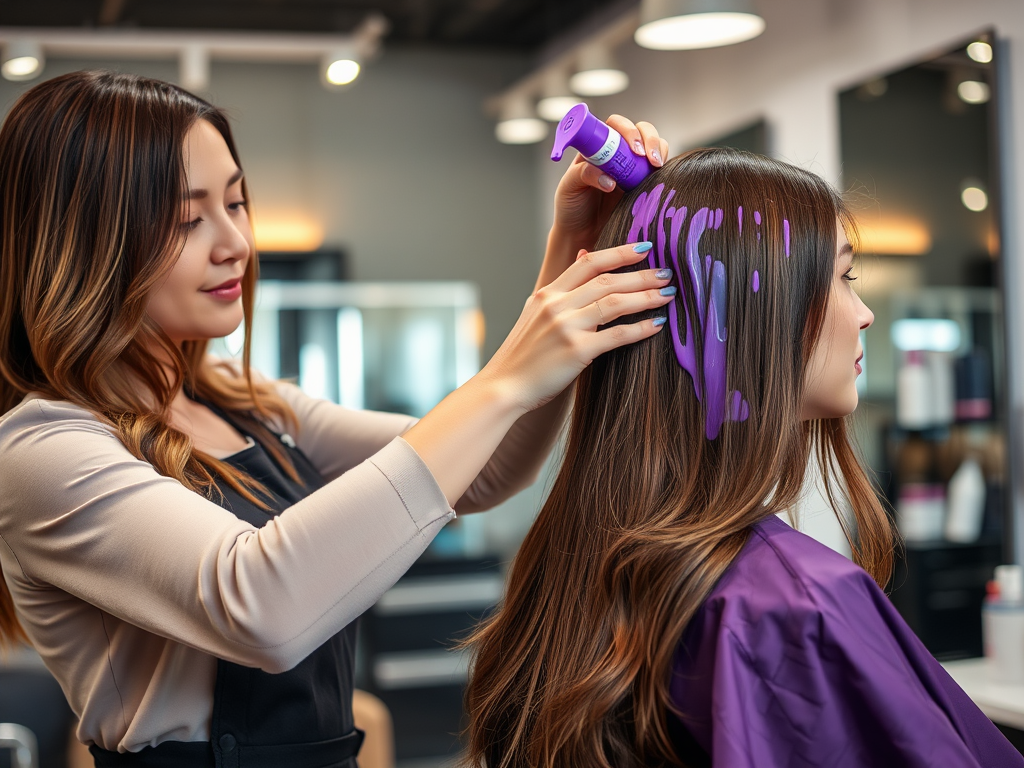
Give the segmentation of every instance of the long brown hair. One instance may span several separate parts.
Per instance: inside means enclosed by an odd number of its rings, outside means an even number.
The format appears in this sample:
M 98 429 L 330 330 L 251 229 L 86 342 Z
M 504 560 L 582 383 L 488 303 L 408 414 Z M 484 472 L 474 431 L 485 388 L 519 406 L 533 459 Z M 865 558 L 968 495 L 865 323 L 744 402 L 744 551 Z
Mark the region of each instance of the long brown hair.
M 30 392 L 83 407 L 111 425 L 130 452 L 194 491 L 211 497 L 216 476 L 257 504 L 260 485 L 231 466 L 193 448 L 190 438 L 169 425 L 170 404 L 180 388 L 227 411 L 262 443 L 295 479 L 294 467 L 262 420 L 274 419 L 294 427 L 294 414 L 270 383 L 254 381 L 249 370 L 252 313 L 258 266 L 254 253 L 242 281 L 246 337 L 241 374 L 206 359 L 207 341 L 188 341 L 179 348 L 146 315 L 149 296 L 171 269 L 183 243 L 180 226 L 181 204 L 187 183 L 183 150 L 187 132 L 199 120 L 209 121 L 221 134 L 237 164 L 238 156 L 226 117 L 209 103 L 171 84 L 138 76 L 108 72 L 75 72 L 36 85 L 17 100 L 0 130 L 0 355 L 0 414 L 12 409 Z M 0 573 L 0 643 L 24 638 L 5 583 Z
M 548 499 L 514 560 L 503 604 L 471 640 L 476 659 L 467 693 L 469 762 L 491 768 L 679 765 L 668 732 L 670 660 L 690 619 L 745 544 L 752 525 L 796 504 L 812 452 L 816 450 L 831 500 L 859 563 L 882 585 L 892 569 L 892 525 L 855 456 L 844 419 L 801 422 L 800 406 L 805 364 L 822 330 L 837 252 L 837 221 L 854 226 L 840 197 L 822 179 L 782 162 L 734 150 L 704 149 L 676 157 L 621 200 L 602 234 L 597 248 L 628 242 L 637 213 L 657 198 L 661 207 L 638 236 L 671 247 L 666 197 L 674 189 L 671 205 L 690 209 L 722 210 L 730 225 L 708 228 L 699 241 L 701 258 L 721 260 L 727 273 L 727 392 L 739 391 L 750 407 L 748 419 L 726 421 L 713 441 L 707 437 L 708 408 L 695 394 L 706 382 L 694 380 L 676 361 L 669 327 L 650 339 L 600 356 L 579 378 L 563 464 Z M 685 342 L 687 307 L 691 328 L 700 328 L 693 279 L 677 272 L 678 333 Z M 856 518 L 856 536 L 839 510 L 839 496 L 845 496 Z M 694 332 L 698 360 L 702 358 L 703 335 Z

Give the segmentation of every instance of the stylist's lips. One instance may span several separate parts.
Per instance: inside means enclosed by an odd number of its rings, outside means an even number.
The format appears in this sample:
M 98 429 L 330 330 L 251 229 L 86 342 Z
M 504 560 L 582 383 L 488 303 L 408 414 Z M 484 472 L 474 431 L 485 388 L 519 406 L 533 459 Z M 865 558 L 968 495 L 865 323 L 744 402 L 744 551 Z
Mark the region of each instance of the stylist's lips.
M 202 291 L 215 298 L 227 301 L 233 301 L 239 298 L 242 292 L 241 282 L 241 278 L 235 278 L 212 288 Z
M 863 353 L 855 360 L 855 368 L 858 375 L 862 373 L 862 367 L 859 362 L 863 359 Z

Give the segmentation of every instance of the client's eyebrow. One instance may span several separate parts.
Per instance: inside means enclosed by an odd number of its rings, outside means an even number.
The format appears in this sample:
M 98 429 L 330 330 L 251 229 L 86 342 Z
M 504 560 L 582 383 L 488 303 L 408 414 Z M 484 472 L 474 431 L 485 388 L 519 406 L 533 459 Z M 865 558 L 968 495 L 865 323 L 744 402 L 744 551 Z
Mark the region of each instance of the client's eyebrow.
M 196 200 L 205 198 L 209 196 L 209 191 L 203 188 L 196 188 L 194 189 L 189 189 L 183 197 L 186 200 Z M 228 180 L 224 188 L 228 188 L 239 181 L 243 175 L 242 169 L 237 169 Z

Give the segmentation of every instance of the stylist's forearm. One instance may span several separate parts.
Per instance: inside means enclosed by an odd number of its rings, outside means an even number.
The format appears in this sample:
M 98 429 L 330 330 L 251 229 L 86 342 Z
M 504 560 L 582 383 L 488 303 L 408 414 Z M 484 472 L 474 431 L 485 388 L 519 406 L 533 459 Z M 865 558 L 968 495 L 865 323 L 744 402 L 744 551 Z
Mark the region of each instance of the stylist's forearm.
M 512 395 L 483 371 L 452 393 L 426 415 L 403 436 L 428 467 L 452 507 L 459 500 L 487 462 L 510 428 L 525 412 Z

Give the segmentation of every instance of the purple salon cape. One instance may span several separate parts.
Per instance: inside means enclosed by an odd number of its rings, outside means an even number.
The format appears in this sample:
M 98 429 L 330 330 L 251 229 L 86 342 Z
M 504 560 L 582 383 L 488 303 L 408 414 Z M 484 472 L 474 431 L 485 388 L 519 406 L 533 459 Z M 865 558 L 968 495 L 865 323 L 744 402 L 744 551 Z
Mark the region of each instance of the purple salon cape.
M 943 670 L 865 571 L 849 560 L 773 516 L 755 526 L 747 544 L 689 624 L 674 659 L 671 695 L 692 740 L 707 753 L 714 768 L 967 768 L 1024 767 L 1024 759 Z

